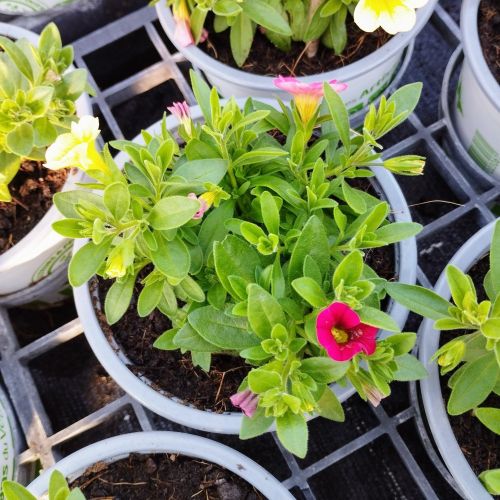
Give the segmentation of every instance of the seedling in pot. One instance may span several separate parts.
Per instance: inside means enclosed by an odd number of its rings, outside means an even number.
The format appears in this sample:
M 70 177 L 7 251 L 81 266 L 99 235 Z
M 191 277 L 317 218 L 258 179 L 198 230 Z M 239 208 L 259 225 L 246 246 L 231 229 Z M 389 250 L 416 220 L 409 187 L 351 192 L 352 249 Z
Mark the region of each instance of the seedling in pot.
M 432 291 L 426 288 L 395 283 L 386 284 L 387 291 L 394 299 L 403 304 L 416 313 L 435 320 L 434 328 L 439 331 L 462 330 L 469 331 L 452 339 L 437 350 L 432 359 L 438 363 L 442 375 L 453 372 L 448 382 L 451 392 L 447 405 L 448 414 L 455 416 L 472 411 L 479 421 L 496 434 L 500 434 L 500 408 L 481 406 L 492 394 L 500 395 L 500 222 L 496 222 L 489 256 L 490 268 L 484 279 L 483 286 L 487 296 L 487 300 L 479 301 L 477 291 L 471 276 L 465 274 L 455 266 L 449 265 L 445 271 L 453 302 L 449 302 Z M 488 491 L 493 494 L 500 494 L 500 468 L 482 472 L 479 477 Z
M 345 105 L 330 83 L 306 85 L 279 79 L 295 96 L 290 108 L 280 102 L 280 110 L 250 98 L 241 108 L 233 98 L 222 104 L 216 92 L 192 72 L 193 90 L 204 116 L 204 123 L 193 123 L 186 105 L 178 104 L 170 109 L 179 120 L 180 146 L 168 131 L 164 120 L 159 136 L 143 132 L 143 145 L 124 140 L 110 144 L 129 156 L 121 173 L 106 147 L 101 154 L 93 145 L 99 131 L 96 118 L 84 117 L 71 133 L 60 137 L 47 152 L 47 168 L 61 168 L 72 162 L 97 181 L 84 189 L 55 195 L 55 204 L 66 218 L 53 226 L 64 237 L 91 239 L 73 257 L 68 271 L 72 286 L 82 286 L 95 274 L 115 280 L 104 301 L 108 323 L 117 323 L 129 307 L 140 271 L 147 271 L 138 300 L 138 315 L 145 317 L 157 308 L 171 320 L 172 327 L 156 340 L 156 348 L 190 353 L 194 364 L 210 370 L 212 354 L 222 353 L 243 358 L 252 368 L 231 401 L 245 413 L 240 437 L 249 439 L 266 431 L 275 422 L 283 446 L 302 458 L 307 450 L 307 417 L 317 414 L 336 421 L 344 421 L 343 407 L 327 385 L 352 383 L 362 398 L 376 404 L 390 393 L 390 381 L 418 379 L 427 373 L 410 353 L 416 339 L 415 333 L 402 333 L 393 319 L 382 310 L 386 280 L 366 263 L 366 253 L 416 235 L 422 227 L 418 224 L 389 222 L 389 204 L 352 185 L 353 180 L 373 177 L 372 165 L 406 175 L 422 174 L 424 158 L 405 156 L 381 160 L 379 139 L 407 118 L 418 102 L 421 84 L 408 85 L 369 109 L 362 132 L 351 131 Z M 396 333 L 384 340 L 376 338 L 379 329 Z
M 372 32 L 381 27 L 390 34 L 412 30 L 416 19 L 415 8 L 424 6 L 428 0 L 411 1 L 407 0 L 399 0 L 395 2 L 380 2 L 369 0 L 271 0 L 166 0 L 171 7 L 176 21 L 175 41 L 183 47 L 202 41 L 207 37 L 206 20 L 208 13 L 214 14 L 213 29 L 217 33 L 230 30 L 231 50 L 235 61 L 240 67 L 244 65 L 252 46 L 256 30 L 260 30 L 278 49 L 289 53 L 293 42 L 303 42 L 305 46 L 304 50 L 309 58 L 315 57 L 320 43 L 331 49 L 337 54 L 343 54 L 348 40 L 346 24 L 353 18 L 358 27 L 365 32 Z M 152 4 L 165 0 L 153 0 Z
M 85 497 L 79 488 L 71 490 L 66 479 L 62 473 L 56 470 L 51 473 L 48 494 L 48 500 L 85 500 Z M 33 495 L 23 486 L 17 482 L 9 481 L 2 481 L 2 488 L 5 500 L 37 500 L 37 498 Z
M 17 173 L 23 160 L 44 161 L 46 148 L 62 133 L 69 130 L 76 117 L 75 102 L 82 93 L 90 91 L 87 81 L 87 72 L 83 69 L 68 70 L 73 61 L 73 49 L 69 46 L 62 47 L 60 35 L 56 25 L 51 23 L 42 31 L 38 47 L 34 47 L 25 39 L 13 41 L 5 37 L 0 37 L 0 201 L 10 201 L 11 197 L 8 186 Z

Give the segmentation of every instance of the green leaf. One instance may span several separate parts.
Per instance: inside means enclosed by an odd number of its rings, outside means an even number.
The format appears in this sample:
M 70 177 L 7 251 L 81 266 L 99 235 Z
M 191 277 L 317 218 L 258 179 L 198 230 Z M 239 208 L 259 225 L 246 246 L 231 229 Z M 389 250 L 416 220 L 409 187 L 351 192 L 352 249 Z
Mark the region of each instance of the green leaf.
M 474 361 L 467 363 L 465 367 L 458 378 L 455 382 L 447 406 L 449 415 L 459 415 L 476 407 L 482 403 L 494 389 L 498 375 L 498 366 L 494 354 L 490 352 Z
M 192 362 L 195 367 L 198 366 L 206 372 L 210 372 L 211 360 L 211 353 L 205 352 L 198 352 L 192 351 L 191 354 Z
M 345 285 L 352 285 L 362 277 L 364 263 L 363 260 L 363 256 L 361 252 L 356 249 L 345 256 L 336 268 L 333 277 L 333 285 L 335 289 L 341 282 L 343 280 Z
M 491 318 L 484 322 L 481 326 L 481 331 L 485 337 L 498 341 L 500 340 L 500 318 Z
M 239 67 L 242 67 L 246 60 L 251 49 L 254 37 L 254 26 L 249 16 L 242 12 L 236 18 L 230 29 L 230 41 L 231 51 L 235 61 Z
M 393 348 L 395 356 L 399 356 L 407 353 L 412 350 L 416 342 L 417 337 L 416 333 L 406 332 L 408 333 L 400 333 L 389 337 L 384 340 Z
M 36 119 L 33 123 L 34 137 L 34 146 L 38 148 L 42 148 L 50 145 L 56 140 L 57 136 L 57 131 L 56 129 L 49 120 L 48 117 L 44 116 Z
M 304 417 L 301 415 L 297 415 L 289 411 L 282 416 L 277 418 L 276 422 L 277 434 L 280 441 L 287 450 L 300 458 L 304 458 L 307 452 L 308 434 L 307 424 Z
M 72 490 L 66 499 L 67 500 L 86 500 L 86 498 L 82 492 L 79 488 L 77 488 Z
M 162 297 L 164 284 L 164 280 L 158 280 L 150 284 L 145 285 L 140 294 L 138 299 L 137 310 L 140 317 L 145 317 L 152 313 L 159 303 Z
M 55 500 L 56 495 L 60 495 L 65 498 L 69 495 L 70 491 L 67 481 L 63 474 L 59 470 L 54 470 L 50 476 L 49 485 L 49 489 L 48 491 L 50 499 L 54 498 Z
M 34 82 L 34 78 L 32 68 L 30 62 L 28 58 L 18 44 L 15 43 L 8 38 L 1 36 L 0 39 L 0 47 L 5 51 L 8 56 L 19 70 L 30 82 Z
M 158 245 L 156 250 L 151 250 L 151 259 L 156 268 L 166 276 L 172 278 L 180 280 L 185 278 L 189 272 L 191 261 L 190 253 L 184 242 L 178 237 L 173 240 L 168 242 L 163 239 L 163 238 L 156 238 Z
M 261 344 L 259 340 L 253 333 L 248 331 L 247 319 L 227 314 L 210 306 L 206 306 L 193 311 L 188 315 L 188 320 L 192 327 L 207 341 L 223 349 L 234 350 L 238 351 Z
M 304 260 L 308 254 L 317 264 L 323 276 L 325 275 L 328 269 L 330 260 L 329 253 L 329 247 L 328 238 L 323 224 L 317 216 L 311 216 L 304 226 L 300 235 L 293 249 L 288 270 L 289 279 L 291 281 L 302 276 Z
M 5 141 L 8 148 L 11 152 L 21 157 L 25 157 L 29 156 L 34 146 L 34 133 L 32 125 L 27 123 L 23 123 L 7 134 Z
M 367 206 L 365 200 L 362 195 L 360 191 L 351 187 L 343 178 L 342 180 L 342 192 L 346 202 L 357 214 L 365 214 L 367 211 Z
M 72 191 L 65 191 L 54 194 L 53 201 L 59 211 L 63 215 L 67 218 L 82 218 L 78 211 L 74 207 L 82 202 L 85 202 L 101 210 L 105 209 L 102 197 L 92 192 L 81 190 L 74 190 Z
M 266 417 L 262 408 L 258 408 L 254 414 L 251 418 L 244 416 L 240 430 L 239 438 L 243 440 L 250 439 L 261 435 L 265 433 L 269 428 L 272 424 L 274 419 L 273 417 Z
M 217 352 L 218 347 L 204 339 L 189 323 L 186 323 L 176 334 L 173 340 L 174 345 L 182 349 L 199 352 Z
M 454 302 L 459 308 L 463 307 L 463 301 L 465 297 L 468 293 L 472 293 L 475 298 L 476 293 L 472 286 L 471 282 L 467 276 L 459 269 L 452 265 L 448 265 L 446 269 L 446 275 L 447 279 Z
M 173 340 L 179 329 L 174 328 L 165 331 L 157 338 L 153 344 L 153 347 L 162 350 L 178 350 L 178 346 L 175 345 Z
M 493 432 L 498 435 L 500 435 L 500 408 L 495 408 L 484 407 L 480 408 L 476 408 L 474 411 L 475 416 L 480 420 L 483 425 L 484 425 Z
M 272 389 L 276 388 L 281 386 L 282 382 L 280 375 L 276 372 L 264 369 L 265 368 L 261 368 L 250 371 L 248 375 L 248 384 L 251 391 L 256 394 L 260 394 Z
M 70 284 L 74 287 L 79 287 L 86 283 L 91 277 L 95 275 L 105 259 L 112 242 L 112 238 L 106 238 L 99 245 L 95 245 L 92 241 L 87 243 L 74 254 L 70 262 L 68 270 L 68 277 Z
M 395 116 L 402 114 L 404 117 L 397 123 L 400 123 L 406 119 L 415 109 L 419 101 L 423 85 L 421 82 L 416 82 L 404 86 L 395 91 L 387 101 L 387 105 L 394 103 L 396 108 L 395 112 Z
M 348 112 L 346 107 L 342 99 L 339 95 L 326 81 L 324 84 L 324 96 L 331 116 L 340 137 L 340 140 L 348 153 L 350 149 L 350 128 Z
M 319 308 L 325 307 L 328 303 L 327 298 L 323 290 L 318 283 L 313 279 L 308 277 L 296 278 L 292 283 L 292 286 L 297 293 L 305 300 L 314 307 Z
M 388 294 L 395 300 L 413 312 L 422 316 L 436 320 L 449 316 L 448 310 L 452 305 L 436 293 L 423 287 L 407 284 L 386 282 L 385 287 Z
M 291 37 L 292 33 L 290 27 L 277 10 L 264 0 L 246 0 L 240 4 L 244 11 L 250 18 L 254 22 L 259 25 L 276 33 Z
M 500 495 L 500 468 L 489 470 L 482 472 L 479 476 L 479 478 L 488 492 L 494 495 Z
M 26 488 L 19 484 L 15 482 L 7 480 L 2 481 L 2 489 L 6 500 L 37 500 L 37 498 L 30 493 Z
M 399 332 L 400 330 L 398 324 L 394 321 L 392 317 L 379 309 L 364 305 L 362 309 L 357 312 L 362 322 L 369 325 L 385 330 L 392 332 Z
M 240 13 L 242 9 L 237 1 L 233 0 L 217 0 L 213 5 L 213 11 L 216 15 L 225 16 L 235 16 Z
M 346 373 L 349 367 L 349 362 L 338 362 L 326 357 L 311 357 L 302 360 L 300 370 L 305 373 L 311 376 L 316 382 L 321 383 L 329 384 L 342 378 Z
M 282 308 L 276 299 L 259 285 L 252 283 L 247 287 L 248 299 L 248 320 L 252 329 L 260 339 L 265 339 L 270 338 L 272 329 L 277 324 L 286 324 L 286 319 Z
M 418 380 L 424 378 L 428 376 L 428 372 L 423 365 L 418 359 L 413 356 L 409 354 L 404 354 L 393 359 L 397 365 L 397 370 L 393 374 L 394 380 L 401 381 L 407 381 Z
M 119 321 L 128 309 L 133 294 L 136 276 L 133 274 L 120 281 L 115 281 L 106 294 L 105 303 L 105 311 L 107 322 L 112 325 Z
M 259 202 L 260 200 L 261 211 L 264 223 L 269 233 L 272 233 L 277 235 L 279 234 L 280 218 L 279 209 L 275 200 L 271 193 L 269 191 L 265 191 L 260 195 Z
M 200 201 L 192 199 L 185 196 L 172 196 L 161 200 L 154 206 L 149 215 L 148 220 L 153 228 L 159 230 L 167 230 L 177 228 L 189 222 L 200 208 Z
M 232 217 L 234 213 L 234 204 L 231 200 L 223 203 L 218 207 L 214 209 L 204 218 L 198 235 L 199 243 L 204 253 L 206 261 L 213 249 L 213 243 L 216 241 L 222 241 L 227 234 L 227 230 L 224 225 L 224 222 Z
M 490 282 L 495 294 L 498 295 L 500 294 L 500 223 L 498 220 L 495 225 L 491 246 L 490 253 Z
M 174 175 L 182 177 L 190 182 L 219 184 L 227 172 L 228 166 L 228 161 L 221 159 L 201 159 L 197 160 L 187 161 L 174 170 Z
M 395 243 L 412 237 L 419 233 L 422 229 L 422 225 L 414 222 L 403 222 L 397 223 L 388 224 L 379 228 L 375 233 L 377 240 L 383 241 L 388 244 Z
M 255 281 L 255 269 L 260 266 L 260 257 L 253 247 L 239 237 L 233 235 L 229 235 L 221 242 L 216 241 L 214 244 L 214 260 L 216 271 L 220 281 L 226 290 L 234 297 L 239 298 L 229 281 L 229 275 L 238 276 L 248 284 Z
M 211 91 L 210 88 L 205 81 L 195 70 L 191 69 L 190 72 L 191 86 L 197 102 L 200 107 L 206 122 L 210 124 L 212 123 L 212 117 L 210 103 L 210 95 Z
M 126 185 L 120 182 L 116 182 L 107 186 L 104 192 L 103 199 L 105 205 L 117 221 L 119 221 L 125 216 L 129 209 L 130 205 L 130 194 Z
M 321 397 L 318 402 L 318 414 L 323 417 L 333 421 L 340 422 L 345 422 L 345 416 L 343 408 L 340 402 L 334 392 L 328 387 L 324 391 Z

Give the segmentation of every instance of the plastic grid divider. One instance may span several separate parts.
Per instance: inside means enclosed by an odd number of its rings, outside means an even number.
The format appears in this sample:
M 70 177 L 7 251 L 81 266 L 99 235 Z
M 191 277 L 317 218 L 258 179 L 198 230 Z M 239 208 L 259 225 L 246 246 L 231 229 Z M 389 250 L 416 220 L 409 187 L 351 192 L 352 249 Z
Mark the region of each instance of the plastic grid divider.
M 124 134 L 113 112 L 113 108 L 172 79 L 189 105 L 195 103 L 192 91 L 179 66 L 184 60 L 179 53 L 170 53 L 155 25 L 156 15 L 154 9 L 146 7 L 124 17 L 74 42 L 76 64 L 89 70 L 91 83 L 98 92 L 91 102 L 101 113 L 115 139 L 123 138 Z M 54 433 L 51 424 L 28 366 L 30 361 L 81 335 L 82 327 L 78 318 L 23 347 L 19 345 L 7 311 L 0 308 L 0 369 L 25 435 L 28 449 L 20 455 L 20 464 L 27 464 L 39 459 L 44 467 L 52 465 L 60 456 L 58 446 L 96 427 L 126 409 L 132 410 L 141 428 L 146 431 L 157 428 L 149 412 L 127 395 L 122 396 L 65 428 Z M 398 455 L 415 482 L 423 498 L 438 499 L 434 488 L 398 430 L 398 425 L 414 420 L 427 445 L 432 446 L 423 424 L 418 406 L 416 384 L 409 384 L 412 405 L 390 417 L 382 406 L 372 410 L 379 424 L 302 469 L 297 460 L 282 447 L 274 433 L 273 438 L 289 469 L 290 475 L 283 483 L 288 488 L 298 487 L 306 500 L 317 498 L 309 482 L 312 477 L 369 445 L 382 436 L 388 436 Z M 460 218 L 477 212 L 480 227 L 495 219 L 491 206 L 500 193 L 497 185 L 485 190 L 471 184 L 467 176 L 448 155 L 436 137 L 446 133 L 447 123 L 442 117 L 425 127 L 416 111 L 408 121 L 415 131 L 386 150 L 386 155 L 402 154 L 423 144 L 433 156 L 450 190 L 465 201 L 457 207 L 426 225 L 417 239 L 419 244 L 426 238 L 432 237 Z M 140 29 L 144 30 L 162 60 L 104 89 L 100 89 L 92 75 L 92 69 L 85 61 L 86 56 Z M 460 31 L 454 20 L 441 4 L 437 6 L 431 21 L 445 41 L 452 47 L 460 43 Z M 433 281 L 419 265 L 418 280 L 423 286 L 431 287 Z M 441 473 L 446 476 L 447 472 L 434 451 L 430 450 Z M 453 483 L 448 473 L 448 480 Z

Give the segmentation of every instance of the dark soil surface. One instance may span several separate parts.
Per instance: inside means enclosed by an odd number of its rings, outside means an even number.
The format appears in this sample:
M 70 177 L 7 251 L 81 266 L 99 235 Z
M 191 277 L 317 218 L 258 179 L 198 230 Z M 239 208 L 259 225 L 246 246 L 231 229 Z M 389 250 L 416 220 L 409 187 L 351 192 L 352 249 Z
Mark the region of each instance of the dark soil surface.
M 293 42 L 291 51 L 285 53 L 276 47 L 257 29 L 250 53 L 243 67 L 239 68 L 233 58 L 231 51 L 228 30 L 218 34 L 211 28 L 207 41 L 199 45 L 200 49 L 223 63 L 250 73 L 269 76 L 280 75 L 304 76 L 317 74 L 343 67 L 368 55 L 384 45 L 391 37 L 384 31 L 379 29 L 372 33 L 366 33 L 359 29 L 352 19 L 347 23 L 348 42 L 342 55 L 336 55 L 333 50 L 321 45 L 316 56 L 312 58 L 307 57 L 304 50 L 305 44 L 301 42 Z M 207 25 L 211 26 L 210 20 Z
M 478 20 L 478 30 L 483 53 L 487 63 L 493 75 L 500 85 L 500 2 L 497 0 L 483 0 L 480 4 Z
M 0 202 L 0 254 L 4 253 L 26 236 L 43 217 L 52 205 L 52 196 L 62 189 L 68 174 L 66 170 L 50 170 L 43 167 L 41 162 L 25 161 L 9 186 L 13 199 L 11 203 Z
M 136 500 L 177 499 L 186 499 L 197 498 L 205 500 L 259 500 L 265 498 L 249 484 L 238 476 L 216 465 L 198 459 L 172 454 L 132 454 L 126 458 L 109 464 L 100 462 L 86 470 L 84 474 L 72 483 L 71 488 L 80 487 L 86 498 L 93 499 Z
M 129 309 L 120 321 L 111 326 L 107 324 L 104 313 L 96 307 L 100 324 L 108 338 L 114 338 L 121 347 L 131 363 L 129 367 L 136 375 L 146 377 L 155 389 L 172 396 L 177 397 L 185 402 L 203 410 L 210 410 L 220 413 L 227 411 L 237 411 L 228 398 L 235 393 L 250 368 L 238 357 L 226 355 L 213 355 L 211 369 L 209 374 L 192 364 L 190 355 L 183 355 L 178 351 L 164 351 L 153 347 L 155 340 L 165 331 L 171 328 L 170 320 L 157 309 L 147 318 L 140 318 L 137 314 L 136 307 L 141 285 L 138 284 Z M 99 279 L 98 283 L 99 297 L 102 305 L 112 281 Z M 94 281 L 94 287 L 98 284 Z
M 449 416 L 453 431 L 462 451 L 475 473 L 479 474 L 486 470 L 500 467 L 500 437 L 485 427 L 470 411 L 458 416 Z M 486 296 L 482 286 L 483 280 L 489 268 L 489 261 L 487 255 L 477 263 L 469 272 L 477 288 L 479 300 L 484 300 Z M 486 401 L 481 404 L 482 407 L 493 407 L 500 408 L 500 397 L 492 393 Z M 440 346 L 457 336 L 468 332 L 460 331 L 442 332 Z M 453 372 L 441 378 L 441 386 L 444 398 L 447 402 L 451 392 L 447 385 L 448 380 Z

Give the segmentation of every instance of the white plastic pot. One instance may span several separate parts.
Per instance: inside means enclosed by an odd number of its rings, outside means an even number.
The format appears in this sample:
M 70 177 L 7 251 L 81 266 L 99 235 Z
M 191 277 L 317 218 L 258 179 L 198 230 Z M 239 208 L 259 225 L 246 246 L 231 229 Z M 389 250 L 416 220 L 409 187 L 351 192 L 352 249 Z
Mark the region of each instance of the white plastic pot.
M 33 494 L 38 497 L 47 493 L 50 475 L 53 470 L 59 470 L 71 482 L 80 476 L 87 468 L 101 461 L 109 463 L 125 458 L 131 453 L 156 454 L 177 454 L 200 459 L 219 465 L 239 476 L 258 490 L 267 498 L 274 500 L 293 500 L 293 496 L 289 492 L 280 482 L 258 464 L 239 452 L 217 442 L 205 438 L 184 433 L 158 431 L 154 432 L 141 432 L 122 435 L 107 439 L 88 446 L 59 461 L 55 466 L 45 472 L 29 485 L 28 489 Z
M 22 444 L 20 431 L 15 417 L 8 398 L 2 387 L 0 387 L 0 469 L 2 472 L 2 480 L 18 480 L 17 456 L 21 451 Z
M 15 15 L 37 14 L 53 8 L 65 6 L 74 0 L 0 0 L 0 13 Z
M 489 174 L 500 179 L 500 86 L 495 79 L 483 55 L 478 32 L 478 11 L 480 0 L 464 0 L 462 4 L 461 17 L 461 26 L 462 40 L 465 57 L 458 85 L 453 113 L 454 123 L 462 143 L 469 154 L 480 167 Z
M 32 230 L 13 247 L 4 253 L 0 255 L 0 304 L 11 305 L 36 300 L 53 301 L 64 282 L 64 269 L 71 255 L 71 243 L 53 231 L 51 227 L 52 223 L 61 218 L 56 208 L 52 207 Z M 0 23 L 0 34 L 13 39 L 25 38 L 34 44 L 38 43 L 38 35 L 29 31 L 10 24 Z M 88 95 L 83 95 L 76 101 L 78 116 L 92 114 L 92 109 Z M 82 180 L 82 173 L 75 170 L 69 174 L 63 190 L 71 190 L 76 188 L 76 183 Z
M 426 416 L 433 436 L 443 460 L 457 483 L 467 498 L 471 500 L 487 500 L 492 498 L 483 486 L 470 466 L 462 452 L 453 432 L 446 409 L 441 390 L 439 368 L 436 362 L 429 361 L 439 347 L 440 337 L 440 332 L 433 328 L 434 320 L 427 319 L 422 323 L 419 333 L 420 340 L 419 347 L 419 359 L 427 368 L 429 376 L 420 381 L 421 392 Z M 489 250 L 491 244 L 495 222 L 492 222 L 478 232 L 462 246 L 449 263 L 466 272 L 478 262 Z M 447 300 L 450 298 L 451 294 L 444 271 L 435 285 L 435 292 Z
M 411 43 L 427 22 L 433 11 L 437 0 L 430 0 L 425 6 L 418 10 L 416 24 L 410 32 L 398 34 L 376 51 L 365 57 L 344 67 L 324 73 L 298 78 L 302 82 L 324 81 L 334 79 L 348 84 L 348 88 L 341 93 L 347 107 L 351 113 L 361 110 L 374 100 L 390 85 L 402 61 L 405 50 Z M 285 101 L 291 100 L 289 94 L 276 88 L 273 83 L 273 77 L 252 74 L 229 66 L 218 61 L 194 45 L 186 47 L 179 46 L 174 38 L 175 22 L 170 9 L 164 0 L 160 0 L 156 6 L 159 19 L 168 37 L 176 47 L 193 66 L 203 71 L 211 84 L 217 88 L 222 96 L 248 97 L 247 96 L 268 98 L 274 96 L 278 97 Z
M 168 419 L 193 428 L 205 431 L 238 435 L 242 420 L 242 413 L 234 412 L 221 414 L 202 410 L 187 405 L 178 399 L 164 394 L 154 389 L 146 378 L 136 376 L 127 366 L 129 361 L 117 343 L 110 344 L 97 319 L 88 285 L 84 285 L 73 290 L 78 315 L 82 323 L 86 337 L 97 358 L 114 380 L 130 395 L 152 411 Z M 374 170 L 376 182 L 382 191 L 381 195 L 390 205 L 395 222 L 411 222 L 411 216 L 404 196 L 393 175 L 384 169 L 377 167 Z M 410 238 L 396 245 L 396 272 L 400 282 L 414 284 L 416 280 L 417 254 L 415 238 Z M 391 301 L 388 312 L 402 329 L 408 316 L 407 309 L 396 303 Z M 343 402 L 355 392 L 351 386 L 345 387 L 334 385 L 334 391 Z M 191 115 L 194 120 L 200 119 L 202 115 L 200 107 L 191 107 Z M 178 126 L 177 120 L 170 115 L 167 120 L 167 127 L 172 130 Z M 150 134 L 160 134 L 161 123 L 159 122 L 147 129 Z M 116 158 L 117 164 L 122 166 L 128 158 L 121 152 Z M 87 240 L 76 240 L 74 250 L 75 252 L 85 244 Z M 135 142 L 143 142 L 142 135 L 135 137 Z M 381 337 L 387 336 L 387 332 L 382 332 Z

